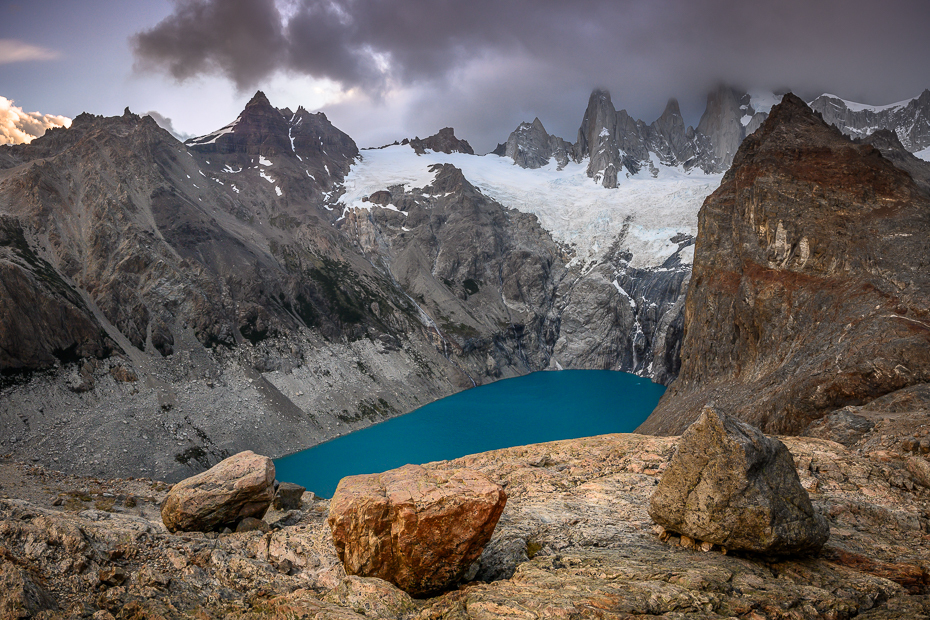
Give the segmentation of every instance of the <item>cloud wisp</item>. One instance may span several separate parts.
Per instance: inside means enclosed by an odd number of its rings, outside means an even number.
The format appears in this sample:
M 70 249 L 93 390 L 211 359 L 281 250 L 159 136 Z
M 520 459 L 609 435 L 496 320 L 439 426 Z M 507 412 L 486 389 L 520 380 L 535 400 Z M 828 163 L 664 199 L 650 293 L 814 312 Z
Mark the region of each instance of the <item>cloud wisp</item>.
M 141 114 L 141 116 L 149 116 L 162 128 L 169 132 L 176 138 L 182 142 L 194 136 L 193 135 L 178 131 L 174 126 L 172 118 L 167 117 L 156 111 L 152 110 Z
M 44 61 L 57 59 L 61 56 L 57 51 L 23 42 L 15 39 L 0 39 L 0 64 L 6 64 L 31 61 Z
M 0 145 L 28 143 L 44 134 L 47 129 L 61 126 L 70 127 L 71 119 L 64 116 L 47 114 L 36 112 L 25 112 L 22 108 L 15 106 L 13 101 L 0 96 Z

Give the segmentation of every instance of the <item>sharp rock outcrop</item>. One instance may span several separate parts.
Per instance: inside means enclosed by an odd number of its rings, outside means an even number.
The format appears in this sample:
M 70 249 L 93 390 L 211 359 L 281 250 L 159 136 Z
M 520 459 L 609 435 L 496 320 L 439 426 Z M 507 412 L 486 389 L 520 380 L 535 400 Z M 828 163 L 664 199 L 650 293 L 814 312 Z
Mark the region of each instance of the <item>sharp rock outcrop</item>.
M 467 141 L 462 139 L 457 138 L 454 134 L 454 129 L 449 126 L 440 130 L 438 133 L 423 139 L 417 137 L 411 140 L 404 139 L 403 144 L 408 144 L 419 154 L 423 154 L 428 150 L 436 152 L 441 152 L 449 154 L 454 153 L 462 153 L 474 155 L 474 151 Z
M 521 123 L 510 135 L 506 143 L 500 145 L 493 153 L 511 158 L 515 164 L 525 168 L 533 169 L 545 166 L 554 158 L 558 169 L 563 168 L 572 157 L 572 145 L 561 138 L 548 134 L 538 117 L 531 123 Z

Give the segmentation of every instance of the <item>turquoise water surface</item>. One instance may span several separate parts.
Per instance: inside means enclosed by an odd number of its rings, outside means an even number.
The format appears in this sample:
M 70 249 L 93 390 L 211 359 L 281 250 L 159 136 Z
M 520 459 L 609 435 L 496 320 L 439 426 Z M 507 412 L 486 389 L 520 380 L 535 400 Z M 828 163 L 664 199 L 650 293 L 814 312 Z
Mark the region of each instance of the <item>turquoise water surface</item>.
M 631 432 L 648 417 L 666 388 L 631 374 L 613 371 L 566 370 L 554 372 L 538 372 L 467 390 L 426 405 L 410 413 L 346 435 L 274 461 L 278 480 L 296 483 L 323 497 L 331 497 L 340 479 L 348 475 L 380 472 L 407 464 L 451 459 L 470 454 L 519 445 L 619 432 Z

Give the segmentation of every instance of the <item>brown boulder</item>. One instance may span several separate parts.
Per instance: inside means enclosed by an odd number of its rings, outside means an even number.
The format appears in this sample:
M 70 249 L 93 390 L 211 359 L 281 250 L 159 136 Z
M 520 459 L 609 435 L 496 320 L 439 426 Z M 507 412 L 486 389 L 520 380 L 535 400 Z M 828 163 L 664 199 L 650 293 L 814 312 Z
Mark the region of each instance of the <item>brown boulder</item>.
M 650 501 L 649 512 L 654 521 L 668 530 L 699 540 L 720 545 L 730 550 L 743 550 L 774 555 L 817 553 L 829 537 L 829 528 L 825 519 L 814 510 L 806 490 L 802 487 L 792 456 L 784 444 L 736 418 L 720 413 L 709 406 L 704 408 L 700 418 L 682 436 L 675 454 Z
M 339 484 L 330 504 L 329 523 L 337 551 L 347 573 L 367 577 L 377 577 L 393 583 L 415 597 L 437 593 L 455 584 L 480 555 L 484 546 L 490 539 L 507 499 L 505 491 L 481 473 L 465 469 L 428 471 L 418 465 L 407 465 L 384 473 L 345 477 Z
M 236 525 L 247 517 L 261 518 L 267 510 L 274 496 L 275 467 L 270 459 L 247 450 L 222 461 L 207 471 L 182 481 L 171 489 L 162 507 L 162 520 L 169 531 L 210 531 L 229 527 L 234 530 Z

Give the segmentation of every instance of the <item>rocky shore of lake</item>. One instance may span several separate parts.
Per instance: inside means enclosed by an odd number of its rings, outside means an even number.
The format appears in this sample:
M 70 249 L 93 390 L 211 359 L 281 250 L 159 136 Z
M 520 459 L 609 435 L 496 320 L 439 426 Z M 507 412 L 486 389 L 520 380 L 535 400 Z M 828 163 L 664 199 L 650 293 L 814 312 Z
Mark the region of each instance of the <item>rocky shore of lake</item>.
M 490 541 L 459 587 L 431 598 L 414 598 L 384 580 L 345 575 L 327 523 L 329 501 L 305 492 L 299 510 L 269 511 L 257 529 L 231 533 L 167 532 L 159 513 L 170 486 L 155 480 L 81 478 L 7 460 L 0 463 L 0 618 L 263 618 L 267 617 L 441 619 L 490 618 L 930 618 L 930 463 L 919 447 L 930 431 L 925 415 L 880 419 L 848 446 L 820 437 L 782 437 L 815 510 L 827 520 L 831 537 L 815 556 L 768 557 L 704 544 L 658 529 L 646 509 L 675 452 L 680 438 L 624 434 L 570 440 L 505 449 L 422 466 L 429 472 L 464 468 L 479 472 L 506 491 L 508 501 Z

